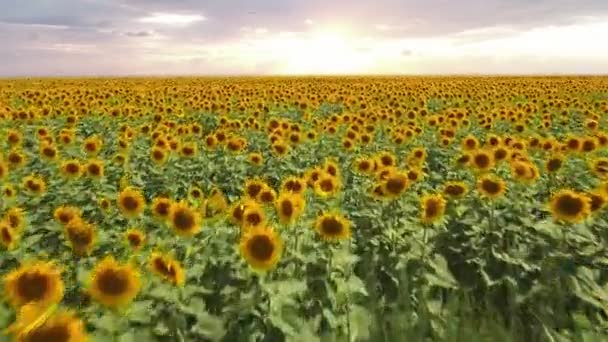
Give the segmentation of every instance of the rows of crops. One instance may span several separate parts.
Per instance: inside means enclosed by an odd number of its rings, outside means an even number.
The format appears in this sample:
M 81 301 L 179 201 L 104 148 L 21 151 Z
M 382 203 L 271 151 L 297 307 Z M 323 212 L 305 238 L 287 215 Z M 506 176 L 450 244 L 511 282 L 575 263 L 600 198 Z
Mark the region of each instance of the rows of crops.
M 325 78 L 25 79 L 0 81 L 0 330 L 0 340 L 33 341 L 410 341 L 436 340 L 469 341 L 606 340 L 608 329 L 608 78 L 359 78 Z

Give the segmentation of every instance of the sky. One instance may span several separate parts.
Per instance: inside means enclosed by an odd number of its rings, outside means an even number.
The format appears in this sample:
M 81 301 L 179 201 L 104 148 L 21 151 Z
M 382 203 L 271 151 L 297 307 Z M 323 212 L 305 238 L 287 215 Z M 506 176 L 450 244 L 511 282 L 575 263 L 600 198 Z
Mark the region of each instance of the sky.
M 0 76 L 207 75 L 233 75 L 438 74 L 608 74 L 608 0 L 289 0 L 0 0 Z

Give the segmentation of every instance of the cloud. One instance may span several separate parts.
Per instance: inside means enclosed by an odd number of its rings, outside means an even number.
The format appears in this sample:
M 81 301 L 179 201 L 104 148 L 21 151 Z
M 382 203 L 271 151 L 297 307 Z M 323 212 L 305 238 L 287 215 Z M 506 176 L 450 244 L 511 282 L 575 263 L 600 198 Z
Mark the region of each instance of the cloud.
M 124 35 L 130 37 L 148 37 L 153 35 L 154 33 L 151 31 L 139 31 L 135 32 L 124 32 Z
M 157 24 L 168 25 L 185 26 L 197 22 L 207 20 L 204 16 L 197 14 L 186 14 L 164 13 L 155 13 L 138 19 L 139 22 Z

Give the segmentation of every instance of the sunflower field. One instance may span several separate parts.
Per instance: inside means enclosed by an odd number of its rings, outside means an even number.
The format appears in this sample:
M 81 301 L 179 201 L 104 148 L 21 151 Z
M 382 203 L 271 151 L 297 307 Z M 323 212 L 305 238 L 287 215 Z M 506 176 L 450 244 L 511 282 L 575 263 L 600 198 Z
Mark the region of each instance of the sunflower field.
M 349 341 L 608 341 L 608 77 L 357 77 L 233 78 L 18 79 L 0 81 L 0 341 Z

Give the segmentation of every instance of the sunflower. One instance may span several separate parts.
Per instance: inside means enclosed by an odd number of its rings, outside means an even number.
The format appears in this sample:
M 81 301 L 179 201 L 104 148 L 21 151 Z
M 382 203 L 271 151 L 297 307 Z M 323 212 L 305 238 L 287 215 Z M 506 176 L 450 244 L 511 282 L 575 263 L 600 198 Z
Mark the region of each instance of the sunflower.
M 100 150 L 102 146 L 102 140 L 97 136 L 93 136 L 88 138 L 83 142 L 83 149 L 86 154 L 91 155 L 96 155 Z
M 216 136 L 217 135 L 211 134 L 205 138 L 205 145 L 208 149 L 212 149 L 216 147 L 219 142 Z
M 168 218 L 168 223 L 177 235 L 185 237 L 189 237 L 198 233 L 201 228 L 201 221 L 202 219 L 200 213 L 190 206 L 184 201 L 180 201 L 171 205 Z
M 322 238 L 327 241 L 335 241 L 348 239 L 351 235 L 351 222 L 346 217 L 339 213 L 324 213 L 316 218 L 314 228 Z
M 46 184 L 43 179 L 39 176 L 35 175 L 30 175 L 23 178 L 23 184 L 24 188 L 26 188 L 29 193 L 35 196 L 39 196 L 45 193 L 46 191 Z
M 78 216 L 69 221 L 64 227 L 65 236 L 72 249 L 75 254 L 80 256 L 89 254 L 93 249 L 96 237 L 96 230 L 94 225 L 87 222 Z
M 494 164 L 493 154 L 488 151 L 484 150 L 477 150 L 471 153 L 471 157 L 470 166 L 474 169 L 479 172 L 486 172 L 493 168 Z
M 587 193 L 587 197 L 589 197 L 590 201 L 590 209 L 592 213 L 596 213 L 604 208 L 608 202 L 608 195 L 604 194 L 603 192 L 599 190 L 595 190 Z
M 23 136 L 21 132 L 17 130 L 11 129 L 9 129 L 7 133 L 7 142 L 8 142 L 10 146 L 16 146 L 20 145 L 23 139 Z
M 219 188 L 213 188 L 211 191 L 209 196 L 204 205 L 206 217 L 213 217 L 222 213 L 227 209 L 228 203 L 226 197 L 223 193 Z
M 121 212 L 125 217 L 130 218 L 135 218 L 139 216 L 143 213 L 145 206 L 145 200 L 142 193 L 138 190 L 132 187 L 127 187 L 118 194 L 117 199 L 117 204 Z
M 571 223 L 575 223 L 580 222 L 590 215 L 591 211 L 591 199 L 584 194 L 575 192 L 568 189 L 564 189 L 555 193 L 551 198 L 549 204 L 549 209 L 552 215 L 555 219 Z
M 595 158 L 590 161 L 589 164 L 590 167 L 595 176 L 603 180 L 608 180 L 608 158 L 602 157 L 598 158 Z
M 54 311 L 52 306 L 51 308 L 37 304 L 29 304 L 20 308 L 19 312 L 17 316 L 17 321 L 6 330 L 13 335 L 13 340 L 17 342 L 54 341 L 79 342 L 83 342 L 87 340 L 86 328 L 83 321 L 76 316 L 73 312 L 64 310 Z
M 120 264 L 111 256 L 107 256 L 94 267 L 91 276 L 88 291 L 91 297 L 103 305 L 114 308 L 127 306 L 137 295 L 141 286 L 139 272 L 132 266 L 128 264 Z
M 9 173 L 9 165 L 0 157 L 0 180 L 4 179 Z
M 562 167 L 564 163 L 564 158 L 563 156 L 558 154 L 554 154 L 547 159 L 545 163 L 545 167 L 547 171 L 547 172 L 552 173 L 559 171 Z
M 150 158 L 152 159 L 155 164 L 160 165 L 164 164 L 168 158 L 168 154 L 165 149 L 158 147 L 153 147 L 150 152 Z
M 8 222 L 3 219 L 0 223 L 0 242 L 5 249 L 10 250 L 15 248 L 19 240 L 19 235 L 15 232 L 13 230 Z
M 57 149 L 55 146 L 48 144 L 42 144 L 39 148 L 39 153 L 42 158 L 52 161 L 57 159 L 59 154 Z
M 25 226 L 25 217 L 24 210 L 19 207 L 12 207 L 5 212 L 3 220 L 7 222 L 13 231 L 17 233 L 21 233 Z
M 445 213 L 446 205 L 446 201 L 441 194 L 430 194 L 422 197 L 420 201 L 420 219 L 423 224 L 431 224 L 441 219 Z
M 195 143 L 191 142 L 185 142 L 180 148 L 180 155 L 183 157 L 187 158 L 191 158 L 195 157 L 198 153 L 198 147 Z
M 270 204 L 275 202 L 277 195 L 274 189 L 270 188 L 271 187 L 266 187 L 260 191 L 256 198 L 257 201 L 263 204 Z
M 249 154 L 248 159 L 251 164 L 258 166 L 262 164 L 264 160 L 262 155 L 261 154 L 257 152 L 254 152 Z
M 303 196 L 292 193 L 287 192 L 283 192 L 279 194 L 279 195 L 275 203 L 275 208 L 277 213 L 279 217 L 279 221 L 283 224 L 290 224 L 294 222 L 301 214 L 304 210 L 305 206 L 305 201 Z
M 324 172 L 321 168 L 317 167 L 306 171 L 305 176 L 308 186 L 313 187 L 314 189 L 314 185 L 319 179 Z
M 499 197 L 503 195 L 506 190 L 506 185 L 505 181 L 500 178 L 496 176 L 489 175 L 485 175 L 478 179 L 477 188 L 480 193 L 485 197 L 490 199 L 494 199 Z
M 152 272 L 164 280 L 176 286 L 182 286 L 185 282 L 185 272 L 183 268 L 179 262 L 170 256 L 165 254 L 165 255 L 156 252 L 151 254 L 149 261 L 149 267 Z
M 387 198 L 396 198 L 400 196 L 407 188 L 409 182 L 408 175 L 401 172 L 397 172 L 390 175 L 383 183 L 383 192 Z
M 571 136 L 566 139 L 566 146 L 568 151 L 572 152 L 576 152 L 580 151 L 582 143 L 580 138 Z
M 62 162 L 60 167 L 62 175 L 65 177 L 69 179 L 76 179 L 80 177 L 82 173 L 83 169 L 83 168 L 79 161 L 75 159 L 70 159 L 72 160 L 67 160 Z
M 96 179 L 101 178 L 104 176 L 104 162 L 101 160 L 97 159 L 93 159 L 88 161 L 85 165 L 85 169 L 88 176 Z
M 290 192 L 296 194 L 301 194 L 306 190 L 307 184 L 305 180 L 299 177 L 292 176 L 285 179 L 282 183 L 281 188 L 281 192 Z
M 108 199 L 104 197 L 100 197 L 97 201 L 98 204 L 100 209 L 105 213 L 109 211 L 111 206 L 111 201 Z
M 62 300 L 64 293 L 64 284 L 61 278 L 61 270 L 52 263 L 48 262 L 43 262 L 33 261 L 22 264 L 19 268 L 8 273 L 4 278 L 4 291 L 7 299 L 13 307 L 19 307 L 32 302 L 43 304 L 51 304 L 58 303 Z
M 17 169 L 23 166 L 27 163 L 27 159 L 25 154 L 22 151 L 18 150 L 11 150 L 7 156 L 7 160 L 9 164 L 10 169 Z
M 465 137 L 462 141 L 462 149 L 466 151 L 471 151 L 477 149 L 479 145 L 477 138 L 471 135 Z
M 130 247 L 134 250 L 138 251 L 142 249 L 145 243 L 145 235 L 141 230 L 134 228 L 130 228 L 125 234 L 125 238 Z
M 468 189 L 467 185 L 463 182 L 459 181 L 449 181 L 444 184 L 443 190 L 443 194 L 449 197 L 454 198 L 460 198 L 467 194 Z
M 266 271 L 274 267 L 280 259 L 282 253 L 283 247 L 282 239 L 277 235 L 274 230 L 268 227 L 267 227 L 248 230 L 242 237 L 239 244 L 240 254 L 253 269 L 257 271 Z
M 271 145 L 272 150 L 278 157 L 286 155 L 289 151 L 289 145 L 288 145 L 282 141 L 277 141 Z
M 260 192 L 266 188 L 267 184 L 262 180 L 258 178 L 254 178 L 256 179 L 249 179 L 245 181 L 244 192 L 245 196 L 248 198 L 252 199 L 256 199 Z
M 323 173 L 318 180 L 314 185 L 314 191 L 318 196 L 323 197 L 329 197 L 333 196 L 339 192 L 341 185 L 338 179 L 326 173 Z
M 456 164 L 460 166 L 467 166 L 470 164 L 471 160 L 471 155 L 470 153 L 466 153 L 458 156 L 455 161 L 456 161 Z
M 372 173 L 375 166 L 375 162 L 376 161 L 365 158 L 357 158 L 354 163 L 354 166 L 357 173 L 366 175 Z
M 244 211 L 242 217 L 243 227 L 247 229 L 258 228 L 266 225 L 266 220 L 267 222 L 266 216 L 263 209 L 256 205 L 246 207 Z
M 161 197 L 156 197 L 152 202 L 151 207 L 152 213 L 154 217 L 158 220 L 163 221 L 168 219 L 172 202 L 169 198 Z
M 511 167 L 511 174 L 513 178 L 517 181 L 521 182 L 528 183 L 535 180 L 538 176 L 538 171 L 535 166 L 529 162 L 523 161 L 514 161 L 510 163 Z
M 203 195 L 203 191 L 197 186 L 193 185 L 194 186 L 191 186 L 188 192 L 188 197 L 193 200 L 196 201 L 200 201 L 204 199 Z
M 1 189 L 1 193 L 5 200 L 9 201 L 15 198 L 17 194 L 17 190 L 14 185 L 10 184 L 4 184 Z
M 323 166 L 323 171 L 330 176 L 338 178 L 340 175 L 340 170 L 337 161 L 336 161 L 332 159 L 326 159 Z

